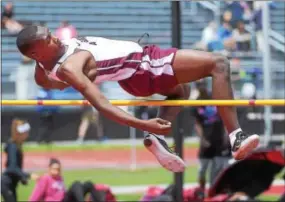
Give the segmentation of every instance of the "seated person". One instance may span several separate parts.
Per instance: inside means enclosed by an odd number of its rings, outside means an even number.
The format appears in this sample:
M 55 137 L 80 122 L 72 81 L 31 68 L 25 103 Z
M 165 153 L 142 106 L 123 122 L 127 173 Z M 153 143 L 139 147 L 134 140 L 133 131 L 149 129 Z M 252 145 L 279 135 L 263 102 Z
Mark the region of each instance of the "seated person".
M 39 202 L 37 201 L 45 202 L 52 201 L 71 202 L 80 202 L 85 201 L 85 195 L 89 192 L 91 196 L 90 199 L 94 202 L 98 202 L 102 201 L 101 197 L 95 189 L 93 184 L 89 181 L 85 182 L 86 183 L 81 183 L 77 181 L 72 184 L 68 190 L 66 190 L 64 185 L 64 181 L 61 175 L 61 165 L 58 159 L 51 159 L 49 164 L 49 168 L 48 173 L 40 177 L 30 197 L 29 202 Z
M 22 25 L 17 21 L 14 19 L 13 18 L 14 14 L 13 9 L 13 4 L 11 3 L 7 3 L 4 7 L 4 9 L 1 15 L 2 19 L 2 26 L 7 29 L 10 34 L 16 34 L 20 32 L 23 28 L 23 25 Z
M 207 51 L 208 49 L 208 44 L 214 41 L 217 41 L 218 39 L 217 28 L 218 30 L 217 24 L 213 21 L 211 21 L 208 25 L 208 26 L 203 29 L 201 39 L 196 45 L 195 43 L 195 48 L 199 50 L 202 50 Z
M 248 33 L 245 29 L 245 25 L 243 21 L 239 21 L 237 24 L 237 28 L 233 31 L 233 37 L 236 42 L 237 50 L 242 51 L 249 51 L 250 49 L 250 43 L 251 37 L 250 33 Z
M 223 22 L 219 28 L 218 27 L 217 33 L 218 39 L 216 40 L 214 40 L 208 43 L 208 47 L 207 47 L 209 51 L 217 51 L 228 50 L 230 51 L 235 49 L 235 42 L 232 36 L 232 27 L 230 23 L 231 17 L 232 19 L 232 14 L 228 11 L 223 14 L 223 18 L 222 20 Z

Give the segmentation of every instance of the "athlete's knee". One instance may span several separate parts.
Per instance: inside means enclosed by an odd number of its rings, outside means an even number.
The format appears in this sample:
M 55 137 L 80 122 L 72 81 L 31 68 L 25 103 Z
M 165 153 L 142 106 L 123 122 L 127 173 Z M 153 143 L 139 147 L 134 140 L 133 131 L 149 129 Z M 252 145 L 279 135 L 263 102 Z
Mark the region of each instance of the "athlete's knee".
M 178 85 L 174 88 L 168 91 L 169 92 L 162 93 L 162 95 L 167 96 L 167 99 L 170 100 L 181 100 L 188 99 L 190 95 L 190 86 L 187 84 L 180 84 Z
M 188 99 L 190 95 L 190 85 L 188 84 L 180 84 L 179 88 L 178 89 L 180 90 L 177 90 L 176 98 L 174 99 L 181 100 Z
M 189 99 L 191 89 L 190 85 L 186 84 L 183 84 L 184 91 L 183 95 L 183 99 Z
M 214 59 L 215 61 L 215 65 L 211 73 L 212 76 L 217 76 L 221 78 L 224 78 L 229 79 L 230 77 L 230 63 L 227 57 L 219 54 L 216 54 Z

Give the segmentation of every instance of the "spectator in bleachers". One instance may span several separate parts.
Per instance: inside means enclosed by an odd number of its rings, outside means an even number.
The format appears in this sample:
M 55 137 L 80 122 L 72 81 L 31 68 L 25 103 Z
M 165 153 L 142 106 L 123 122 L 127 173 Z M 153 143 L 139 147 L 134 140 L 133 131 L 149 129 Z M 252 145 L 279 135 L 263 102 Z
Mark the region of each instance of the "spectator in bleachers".
M 19 22 L 16 20 L 12 18 L 14 17 L 13 4 L 10 2 L 4 6 L 4 7 L 3 11 L 1 15 L 2 19 L 1 26 L 6 29 L 7 29 L 8 32 L 13 35 L 16 34 L 17 34 L 23 29 L 24 25 L 23 25 Z M 32 62 L 33 61 L 25 56 L 23 56 L 22 63 L 24 64 Z
M 249 20 L 251 13 L 249 6 L 246 1 L 226 1 L 227 6 L 226 7 L 226 12 L 230 12 L 232 16 L 230 23 L 233 28 L 236 28 L 238 22 L 242 20 Z
M 208 25 L 208 26 L 204 28 L 202 34 L 201 41 L 196 44 L 196 48 L 207 51 L 208 49 L 208 44 L 213 41 L 216 41 L 218 39 L 217 30 L 217 24 L 213 21 L 211 21 Z
M 59 160 L 54 158 L 50 160 L 48 173 L 40 177 L 30 197 L 29 202 L 39 202 L 37 201 L 45 202 L 55 201 L 68 202 L 80 202 L 85 201 L 85 195 L 90 192 L 91 197 L 91 201 L 96 202 L 100 202 L 102 197 L 95 188 L 92 182 L 88 181 L 81 183 L 78 181 L 73 182 L 69 189 L 66 191 L 64 184 L 64 180 L 61 174 L 61 164 Z
M 249 51 L 250 49 L 251 34 L 245 30 L 245 25 L 243 21 L 239 21 L 237 24 L 237 28 L 233 31 L 233 37 L 236 42 L 237 50 L 240 51 Z
M 69 39 L 74 38 L 78 35 L 77 34 L 76 28 L 67 21 L 62 21 L 60 26 L 56 31 L 56 36 L 61 40 L 65 40 Z
M 251 19 L 255 25 L 256 36 L 257 40 L 257 47 L 259 51 L 263 51 L 265 49 L 263 48 L 264 42 L 263 38 L 262 15 L 262 8 L 264 4 L 269 4 L 270 8 L 270 9 L 274 9 L 276 6 L 274 2 L 266 1 L 254 1 L 253 6 L 254 10 L 252 15 L 252 19 Z
M 223 14 L 223 21 L 222 25 L 218 28 L 217 32 L 218 40 L 215 40 L 208 43 L 208 50 L 211 51 L 217 51 L 228 50 L 230 51 L 234 49 L 235 47 L 235 42 L 232 37 L 232 27 L 230 23 L 232 16 L 231 12 L 227 11 Z
M 17 21 L 18 20 L 13 19 L 14 15 L 13 8 L 13 4 L 10 2 L 4 6 L 4 9 L 1 16 L 2 20 L 2 26 L 7 29 L 10 34 L 16 34 L 20 32 L 23 28 L 23 25 Z
M 223 15 L 223 21 L 222 25 L 218 28 L 218 35 L 219 39 L 224 40 L 228 39 L 228 38 L 232 37 L 232 27 L 230 23 L 230 22 L 232 19 L 232 13 L 228 11 L 226 11 Z

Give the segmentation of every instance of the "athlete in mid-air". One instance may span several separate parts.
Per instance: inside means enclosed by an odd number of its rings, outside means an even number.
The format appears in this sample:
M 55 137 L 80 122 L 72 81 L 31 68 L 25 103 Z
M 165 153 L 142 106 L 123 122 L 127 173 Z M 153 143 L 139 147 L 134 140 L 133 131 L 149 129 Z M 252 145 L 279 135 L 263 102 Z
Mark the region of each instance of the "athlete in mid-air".
M 124 90 L 132 95 L 141 97 L 160 94 L 172 100 L 177 99 L 189 99 L 190 89 L 187 83 L 207 77 L 212 77 L 212 93 L 213 99 L 234 100 L 230 76 L 230 64 L 227 58 L 221 55 L 198 51 L 188 50 L 179 50 L 175 48 L 162 49 L 154 45 L 141 47 L 137 42 L 113 40 L 99 37 L 84 37 L 61 41 L 52 35 L 48 28 L 39 26 L 29 26 L 22 30 L 17 37 L 17 45 L 20 52 L 26 56 L 35 60 L 37 64 L 35 70 L 35 80 L 38 85 L 50 89 L 63 89 L 71 86 L 77 90 L 101 113 L 110 119 L 122 124 L 149 132 L 144 141 L 146 148 L 153 153 L 161 165 L 172 172 L 184 172 L 185 164 L 182 159 L 170 150 L 163 137 L 171 131 L 171 124 L 182 107 L 164 106 L 160 107 L 158 118 L 147 120 L 141 120 L 132 116 L 109 102 L 95 85 L 105 81 L 117 81 Z M 258 145 L 260 136 L 244 133 L 239 125 L 235 107 L 229 106 L 219 106 L 218 111 L 230 137 L 233 156 L 238 160 L 242 159 Z

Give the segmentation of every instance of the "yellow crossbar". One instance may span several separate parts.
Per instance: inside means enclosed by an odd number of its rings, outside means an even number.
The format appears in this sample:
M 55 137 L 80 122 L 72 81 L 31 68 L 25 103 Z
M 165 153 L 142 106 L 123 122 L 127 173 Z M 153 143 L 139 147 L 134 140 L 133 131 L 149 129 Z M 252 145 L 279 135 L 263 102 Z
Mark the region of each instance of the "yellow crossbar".
M 253 106 L 251 105 L 258 106 L 285 106 L 285 99 L 268 99 L 266 100 L 109 100 L 113 105 L 120 106 L 208 106 L 212 105 L 217 106 Z M 34 106 L 38 105 L 51 106 L 76 106 L 89 105 L 89 102 L 85 100 L 1 100 L 1 104 L 4 106 Z

